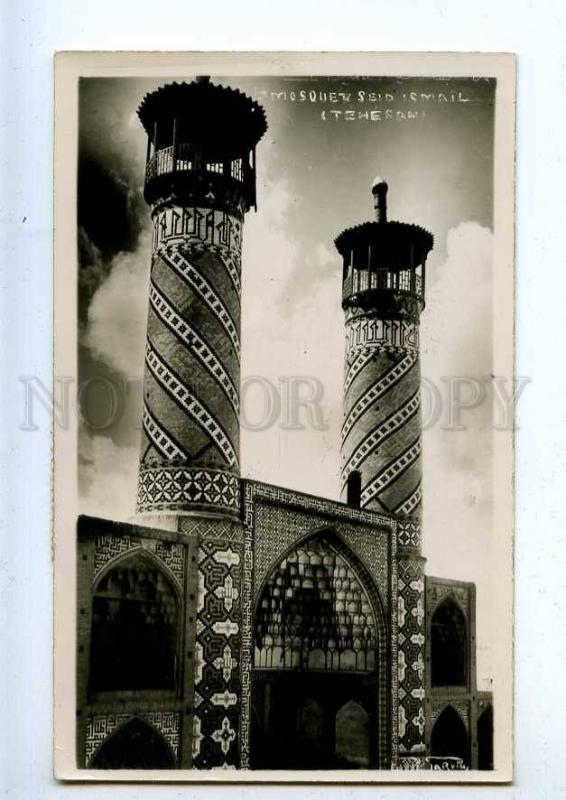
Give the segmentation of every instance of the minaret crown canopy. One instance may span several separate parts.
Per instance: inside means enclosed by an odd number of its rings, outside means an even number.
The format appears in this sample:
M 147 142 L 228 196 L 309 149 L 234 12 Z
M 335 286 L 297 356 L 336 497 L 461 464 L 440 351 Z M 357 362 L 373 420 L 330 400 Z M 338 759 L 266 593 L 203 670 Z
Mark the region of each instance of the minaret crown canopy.
M 184 132 L 185 140 L 197 144 L 205 144 L 213 150 L 229 148 L 234 153 L 253 148 L 268 129 L 264 110 L 261 105 L 237 89 L 211 83 L 209 79 L 204 76 L 189 83 L 184 82 L 167 84 L 148 94 L 143 98 L 137 113 L 149 139 L 153 141 L 155 123 L 175 119 Z

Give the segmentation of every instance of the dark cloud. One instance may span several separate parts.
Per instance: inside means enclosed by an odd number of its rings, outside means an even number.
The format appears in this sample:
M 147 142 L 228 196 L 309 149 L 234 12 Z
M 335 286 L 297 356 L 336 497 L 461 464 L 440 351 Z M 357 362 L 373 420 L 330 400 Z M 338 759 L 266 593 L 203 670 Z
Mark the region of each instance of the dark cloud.
M 79 319 L 84 322 L 90 300 L 110 271 L 112 260 L 118 252 L 130 252 L 135 249 L 147 218 L 147 209 L 139 183 L 135 186 L 128 180 L 127 173 L 107 165 L 101 159 L 82 149 L 79 156 L 78 175 L 78 252 L 79 274 Z

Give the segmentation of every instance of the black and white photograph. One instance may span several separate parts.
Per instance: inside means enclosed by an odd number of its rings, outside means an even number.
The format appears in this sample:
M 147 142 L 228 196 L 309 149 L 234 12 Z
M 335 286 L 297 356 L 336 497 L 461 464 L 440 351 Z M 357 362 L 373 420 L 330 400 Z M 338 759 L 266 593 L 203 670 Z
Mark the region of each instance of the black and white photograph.
M 55 426 L 56 667 L 56 771 L 61 778 L 254 781 L 509 781 L 512 774 L 513 423 L 523 387 L 513 376 L 513 235 L 514 57 L 507 55 L 358 54 L 188 55 L 174 64 L 138 53 L 97 60 L 95 54 L 59 54 L 56 68 L 55 379 L 75 400 L 76 413 Z

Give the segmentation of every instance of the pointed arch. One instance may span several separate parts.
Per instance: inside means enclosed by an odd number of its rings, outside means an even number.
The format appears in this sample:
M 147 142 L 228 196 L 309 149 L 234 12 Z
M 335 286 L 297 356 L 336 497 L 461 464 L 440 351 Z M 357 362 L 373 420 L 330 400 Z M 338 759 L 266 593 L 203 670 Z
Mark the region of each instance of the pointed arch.
M 93 589 L 90 658 L 90 691 L 143 690 L 159 689 L 174 690 L 176 682 L 177 655 L 180 631 L 181 596 L 177 582 L 160 560 L 144 548 L 140 547 L 126 551 L 107 565 L 97 578 Z
M 308 533 L 285 550 L 272 565 L 257 595 L 254 612 L 255 666 L 260 668 L 377 671 L 378 656 L 385 657 L 387 646 L 387 626 L 383 603 L 378 589 L 363 562 L 333 529 L 323 528 Z
M 346 768 L 353 766 L 359 768 L 370 768 L 370 743 L 369 716 L 362 704 L 354 700 L 349 700 L 338 710 L 335 720 L 335 752 L 340 764 Z
M 141 544 L 138 544 L 119 553 L 108 560 L 95 576 L 93 583 L 93 591 L 95 591 L 97 586 L 104 577 L 115 567 L 128 558 L 133 555 L 140 555 L 155 566 L 167 577 L 176 593 L 180 603 L 182 602 L 182 588 L 177 577 L 165 562 L 154 553 Z
M 450 594 L 437 605 L 431 617 L 431 686 L 466 686 L 469 680 L 468 659 L 469 648 L 468 637 L 468 626 L 465 613 L 454 595 Z
M 94 769 L 174 769 L 176 765 L 176 756 L 169 744 L 155 727 L 140 717 L 134 716 L 115 729 L 101 744 L 93 755 L 88 766 Z
M 466 727 L 460 715 L 452 705 L 448 704 L 437 718 L 431 733 L 430 754 L 435 757 L 452 757 L 461 758 L 465 765 L 469 767 L 469 739 Z

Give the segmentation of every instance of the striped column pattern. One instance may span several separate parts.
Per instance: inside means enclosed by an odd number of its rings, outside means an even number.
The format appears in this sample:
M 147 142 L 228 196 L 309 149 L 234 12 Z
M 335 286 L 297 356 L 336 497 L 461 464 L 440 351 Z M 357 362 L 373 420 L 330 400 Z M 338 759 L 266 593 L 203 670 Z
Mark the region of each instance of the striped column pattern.
M 420 516 L 422 485 L 419 338 L 418 324 L 413 321 L 378 318 L 374 312 L 355 307 L 346 308 L 346 356 L 344 386 L 344 416 L 341 435 L 342 471 L 341 475 L 342 497 L 346 502 L 348 476 L 355 470 L 361 474 L 361 506 L 375 511 L 392 512 L 400 516 Z
M 223 210 L 169 205 L 154 213 L 154 229 L 145 366 L 143 424 L 137 503 L 137 512 L 151 512 L 207 509 L 236 516 L 239 511 L 239 436 L 241 219 Z

